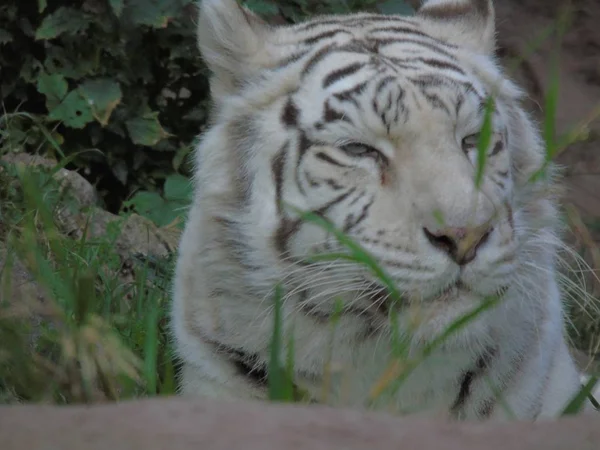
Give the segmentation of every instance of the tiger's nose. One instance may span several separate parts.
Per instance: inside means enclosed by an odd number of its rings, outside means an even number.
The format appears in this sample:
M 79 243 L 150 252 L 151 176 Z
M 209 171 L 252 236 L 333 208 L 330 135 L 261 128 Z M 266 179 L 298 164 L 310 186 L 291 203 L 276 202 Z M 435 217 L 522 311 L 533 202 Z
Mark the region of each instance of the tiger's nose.
M 469 228 L 461 227 L 449 227 L 438 230 L 434 232 L 427 229 L 423 228 L 426 237 L 432 245 L 444 251 L 458 264 L 462 266 L 468 264 L 475 258 L 480 247 L 485 244 L 494 228 L 486 224 L 480 227 Z

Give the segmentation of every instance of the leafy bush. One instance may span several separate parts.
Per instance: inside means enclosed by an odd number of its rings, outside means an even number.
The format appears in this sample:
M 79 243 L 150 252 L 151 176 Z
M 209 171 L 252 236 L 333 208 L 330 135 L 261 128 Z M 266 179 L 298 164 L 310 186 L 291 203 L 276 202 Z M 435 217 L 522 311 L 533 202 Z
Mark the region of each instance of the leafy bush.
M 0 66 L 2 70 L 1 93 L 5 111 L 27 111 L 28 115 L 12 116 L 6 123 L 3 142 L 5 148 L 56 153 L 61 151 L 72 156 L 72 164 L 98 183 L 110 206 L 117 209 L 122 198 L 137 188 L 153 189 L 167 174 L 179 171 L 193 137 L 202 129 L 207 93 L 206 71 L 196 52 L 193 5 L 192 0 L 85 0 L 81 1 L 9 0 L 0 7 Z M 48 133 L 56 145 L 49 145 L 47 138 Z
M 209 95 L 206 70 L 196 49 L 195 26 L 196 9 L 194 0 L 3 0 L 0 9 L 0 94 L 5 115 L 0 121 L 0 152 L 25 150 L 60 157 L 69 156 L 70 165 L 96 184 L 109 209 L 114 212 L 137 190 L 154 191 L 162 187 L 169 174 L 187 175 L 184 161 L 204 123 Z M 376 1 L 372 0 L 288 0 L 282 1 L 248 0 L 246 5 L 268 19 L 283 22 L 295 22 L 315 13 L 332 13 L 377 9 L 386 13 L 406 13 L 409 7 L 401 0 Z

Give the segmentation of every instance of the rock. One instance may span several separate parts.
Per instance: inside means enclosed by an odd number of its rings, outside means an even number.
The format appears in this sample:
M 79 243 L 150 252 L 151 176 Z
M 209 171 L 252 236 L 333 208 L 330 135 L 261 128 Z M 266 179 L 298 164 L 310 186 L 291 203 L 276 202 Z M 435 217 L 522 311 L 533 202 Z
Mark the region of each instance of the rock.
M 54 175 L 64 193 L 65 200 L 56 210 L 55 218 L 60 231 L 66 236 L 75 239 L 80 239 L 85 235 L 86 240 L 114 239 L 114 251 L 121 258 L 122 270 L 119 274 L 123 283 L 134 282 L 134 258 L 150 259 L 167 257 L 176 250 L 180 231 L 175 228 L 159 228 L 151 221 L 139 215 L 118 216 L 102 209 L 95 188 L 84 178 L 76 172 L 60 168 Z M 44 292 L 35 282 L 22 264 L 17 261 L 13 269 L 13 281 L 10 294 L 11 303 L 16 304 L 27 299 L 40 299 Z M 18 153 L 2 156 L 1 161 L 14 165 L 35 166 L 51 169 L 56 166 L 56 162 L 42 157 Z M 5 263 L 6 247 L 0 240 L 0 268 Z
M 210 399 L 190 401 L 163 398 L 92 406 L 12 406 L 0 407 L 0 447 L 4 450 L 38 450 L 56 448 L 64 450 L 94 449 L 135 450 L 182 449 L 223 450 L 360 450 L 397 449 L 410 450 L 596 450 L 600 441 L 600 417 L 592 414 L 552 421 L 508 423 L 461 423 L 400 417 L 350 410 L 339 410 L 317 406 L 281 405 L 256 402 L 220 402 Z
M 54 176 L 60 183 L 61 188 L 67 190 L 77 200 L 79 208 L 94 206 L 99 204 L 99 198 L 95 189 L 88 181 L 77 172 L 61 168 L 56 173 Z M 33 166 L 37 166 L 51 169 L 55 167 L 58 162 L 36 155 L 31 155 L 24 153 L 10 153 L 1 157 L 0 160 L 14 165 Z

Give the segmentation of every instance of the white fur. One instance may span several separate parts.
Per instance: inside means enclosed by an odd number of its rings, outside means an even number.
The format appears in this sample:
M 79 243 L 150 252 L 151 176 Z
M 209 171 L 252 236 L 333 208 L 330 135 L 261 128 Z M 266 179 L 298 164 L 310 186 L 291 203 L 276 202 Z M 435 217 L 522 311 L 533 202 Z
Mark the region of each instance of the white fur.
M 482 117 L 469 96 L 456 122 L 409 94 L 404 100 L 411 113 L 404 123 L 386 130 L 378 116 L 331 102 L 353 120 L 354 126 L 336 123 L 314 132 L 312 138 L 325 143 L 320 150 L 353 167 L 348 171 L 319 163 L 312 148 L 306 153 L 298 176 L 293 163 L 297 155 L 291 150 L 282 187 L 284 201 L 302 209 L 317 209 L 338 193 L 325 185 L 302 193 L 296 179 L 308 186 L 304 173 L 354 188 L 374 199 L 367 220 L 350 234 L 375 256 L 396 282 L 409 306 L 398 317 L 400 335 L 409 337 L 409 355 L 418 355 L 426 343 L 431 342 L 454 320 L 473 309 L 483 297 L 507 288 L 500 306 L 486 312 L 451 337 L 416 369 L 390 401 L 375 406 L 400 412 L 446 415 L 457 393 L 460 378 L 486 348 L 496 347 L 493 369 L 473 383 L 471 397 L 461 416 L 475 419 L 481 404 L 493 394 L 492 385 L 501 384 L 521 357 L 519 371 L 502 392 L 504 401 L 518 418 L 555 416 L 580 387 L 580 376 L 568 352 L 563 329 L 563 313 L 555 266 L 558 221 L 552 179 L 528 183 L 529 177 L 543 164 L 543 149 L 538 132 L 519 105 L 520 90 L 502 75 L 491 55 L 494 46 L 493 9 L 486 18 L 472 13 L 442 23 L 431 11 L 451 4 L 468 5 L 468 0 L 428 0 L 410 26 L 457 46 L 449 48 L 477 92 L 496 94 L 495 141 L 503 139 L 500 129 L 508 129 L 508 148 L 489 160 L 481 191 L 473 185 L 477 153 L 461 151 L 461 138 L 480 129 Z M 219 350 L 220 345 L 256 355 L 262 363 L 268 361 L 273 319 L 271 298 L 275 284 L 282 281 L 286 291 L 283 327 L 286 333 L 294 332 L 296 381 L 315 398 L 337 405 L 364 407 L 372 389 L 391 363 L 390 322 L 375 314 L 367 321 L 374 305 L 363 295 L 371 276 L 365 268 L 345 263 L 305 267 L 282 258 L 272 242 L 281 221 L 276 207 L 272 163 L 287 142 L 295 148 L 298 137 L 285 130 L 279 117 L 289 95 L 300 112 L 302 127 L 317 122 L 323 113 L 323 103 L 332 90 L 338 92 L 380 75 L 364 69 L 323 89 L 323 78 L 334 68 L 364 56 L 344 54 L 331 57 L 300 82 L 300 68 L 310 55 L 277 69 L 277 62 L 302 49 L 298 41 L 334 27 L 325 24 L 306 32 L 300 27 L 270 28 L 236 6 L 234 0 L 203 0 L 199 34 L 200 46 L 213 73 L 214 119 L 197 150 L 194 200 L 181 241 L 175 280 L 172 325 L 177 352 L 183 363 L 182 394 L 238 398 L 266 398 L 266 390 L 249 382 Z M 447 225 L 457 227 L 494 223 L 494 230 L 474 261 L 462 269 L 428 242 L 421 228 L 438 229 L 434 212 L 441 212 Z M 313 253 L 326 241 L 335 252 L 344 250 L 332 238 L 315 225 L 303 225 L 289 241 L 289 256 L 300 257 Z M 305 287 L 311 287 L 311 307 L 323 314 L 331 313 L 337 297 L 366 313 L 342 315 L 333 337 L 330 326 L 299 312 L 298 294 Z M 375 147 L 390 160 L 384 183 L 374 162 L 346 157 L 334 148 L 349 138 Z M 357 218 L 366 200 L 350 197 L 326 212 L 330 221 L 341 228 L 351 212 Z M 388 46 L 381 54 L 402 57 L 425 51 L 408 43 Z M 322 390 L 330 341 L 333 345 L 333 379 L 330 389 Z M 340 45 L 370 33 L 367 26 L 331 38 Z M 226 242 L 222 221 L 235 221 L 235 243 Z M 444 101 L 453 102 L 457 92 L 441 86 L 435 92 Z M 473 290 L 442 293 L 459 278 Z M 376 97 L 367 87 L 359 99 L 367 105 Z M 490 415 L 496 419 L 510 417 L 498 404 Z M 509 173 L 501 188 L 493 178 L 505 170 Z M 245 200 L 240 200 L 242 185 L 249 189 Z M 409 68 L 398 77 L 414 75 Z M 384 235 L 376 245 L 377 229 Z M 282 213 L 293 221 L 293 212 Z

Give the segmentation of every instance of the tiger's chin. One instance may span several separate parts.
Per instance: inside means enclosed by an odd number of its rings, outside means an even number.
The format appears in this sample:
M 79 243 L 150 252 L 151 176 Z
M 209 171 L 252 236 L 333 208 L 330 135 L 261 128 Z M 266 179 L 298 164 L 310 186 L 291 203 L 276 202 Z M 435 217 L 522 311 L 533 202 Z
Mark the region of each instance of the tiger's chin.
M 480 338 L 489 334 L 490 328 L 489 312 L 502 302 L 509 290 L 509 286 L 502 286 L 482 292 L 476 288 L 468 286 L 460 280 L 426 297 L 421 294 L 405 295 L 400 302 L 400 306 L 397 310 L 398 324 L 402 331 L 409 334 L 414 344 L 425 344 L 444 335 L 449 336 L 445 346 L 455 343 L 472 341 L 474 336 Z M 387 322 L 390 327 L 391 323 L 388 316 Z

